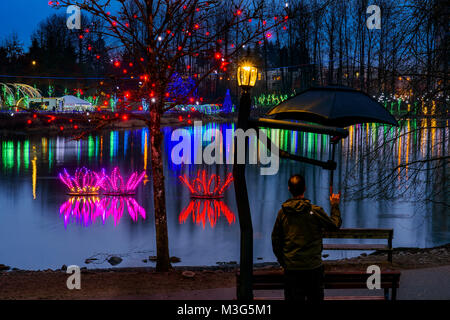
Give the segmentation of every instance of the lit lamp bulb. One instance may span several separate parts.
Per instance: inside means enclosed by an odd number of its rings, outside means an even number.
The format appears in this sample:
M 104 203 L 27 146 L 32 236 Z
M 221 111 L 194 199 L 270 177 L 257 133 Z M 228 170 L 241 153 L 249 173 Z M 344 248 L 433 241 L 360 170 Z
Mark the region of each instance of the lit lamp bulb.
M 249 65 L 245 65 L 238 68 L 238 85 L 243 88 L 245 89 L 249 89 L 252 87 L 254 87 L 257 79 L 257 68 Z

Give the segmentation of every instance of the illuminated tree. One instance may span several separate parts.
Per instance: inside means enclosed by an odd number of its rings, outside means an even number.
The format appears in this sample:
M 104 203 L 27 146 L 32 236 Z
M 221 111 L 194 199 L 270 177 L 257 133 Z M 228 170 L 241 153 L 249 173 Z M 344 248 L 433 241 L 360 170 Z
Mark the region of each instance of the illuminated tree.
M 161 118 L 164 113 L 179 103 L 188 103 L 198 84 L 216 72 L 231 72 L 230 63 L 239 61 L 240 50 L 259 41 L 269 35 L 268 31 L 278 24 L 286 23 L 288 18 L 285 14 L 277 19 L 273 19 L 273 12 L 270 21 L 263 13 L 264 0 L 234 0 L 230 1 L 206 0 L 107 0 L 89 1 L 63 0 L 56 3 L 61 6 L 78 5 L 83 14 L 87 13 L 95 17 L 104 27 L 100 30 L 98 24 L 95 29 L 99 31 L 113 50 L 123 50 L 113 62 L 118 74 L 136 77 L 141 80 L 139 88 L 132 93 L 128 99 L 141 102 L 143 98 L 150 100 L 149 110 L 150 120 L 146 120 L 150 129 L 151 143 L 151 156 L 156 233 L 157 259 L 156 270 L 163 271 L 170 269 L 169 257 L 162 155 L 161 151 L 163 135 L 160 130 Z M 168 89 L 175 73 L 191 76 L 198 83 L 191 90 L 174 97 Z M 81 30 L 86 33 L 93 32 L 83 25 Z M 80 38 L 85 35 L 81 31 Z

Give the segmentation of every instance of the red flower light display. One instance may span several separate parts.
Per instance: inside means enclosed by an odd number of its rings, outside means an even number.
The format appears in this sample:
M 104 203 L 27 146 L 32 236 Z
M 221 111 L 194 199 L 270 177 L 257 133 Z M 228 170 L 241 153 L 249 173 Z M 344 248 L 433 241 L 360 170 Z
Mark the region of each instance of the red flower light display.
M 207 178 L 207 174 L 205 170 L 202 170 L 197 173 L 197 177 L 191 180 L 185 175 L 179 177 L 182 183 L 186 185 L 190 192 L 192 198 L 208 199 L 223 198 L 224 192 L 229 186 L 233 180 L 233 177 L 231 173 L 228 174 L 224 182 L 222 184 L 220 176 L 213 174 Z
M 192 215 L 192 219 L 194 223 L 201 224 L 204 229 L 208 220 L 210 225 L 213 229 L 218 221 L 218 219 L 222 214 L 226 219 L 230 225 L 236 221 L 235 215 L 222 200 L 206 200 L 194 199 L 196 200 L 191 200 L 187 207 L 180 213 L 179 218 L 179 224 L 185 223 L 190 215 Z

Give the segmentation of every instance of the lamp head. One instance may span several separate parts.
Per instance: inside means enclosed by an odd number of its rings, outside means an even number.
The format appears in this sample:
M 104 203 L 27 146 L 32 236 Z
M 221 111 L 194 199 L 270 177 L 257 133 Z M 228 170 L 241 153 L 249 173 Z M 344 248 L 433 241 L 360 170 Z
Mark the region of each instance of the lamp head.
M 255 85 L 257 78 L 257 68 L 252 66 L 251 64 L 245 64 L 241 66 L 239 66 L 238 71 L 237 77 L 239 86 L 247 90 L 255 86 Z

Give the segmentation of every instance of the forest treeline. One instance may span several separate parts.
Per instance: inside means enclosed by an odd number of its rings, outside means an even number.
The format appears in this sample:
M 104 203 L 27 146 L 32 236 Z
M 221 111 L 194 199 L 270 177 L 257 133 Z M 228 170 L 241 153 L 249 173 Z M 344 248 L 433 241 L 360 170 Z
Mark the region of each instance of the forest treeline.
M 325 85 L 334 84 L 351 86 L 374 95 L 381 94 L 388 95 L 401 94 L 417 99 L 433 99 L 447 105 L 449 80 L 448 68 L 449 52 L 448 48 L 449 6 L 446 0 L 380 0 L 373 2 L 380 7 L 381 29 L 368 29 L 366 21 L 373 13 L 367 11 L 369 0 L 266 0 L 265 5 L 265 19 L 286 19 L 285 23 L 278 24 L 273 30 L 250 43 L 231 61 L 229 67 L 209 76 L 200 87 L 201 94 L 212 99 L 216 96 L 223 96 L 228 88 L 234 96 L 238 93 L 234 75 L 236 62 L 245 57 L 250 57 L 259 68 L 261 74 L 256 93 L 280 93 L 287 94 L 315 85 Z M 26 48 L 16 34 L 11 34 L 2 41 L 0 48 L 0 74 L 9 76 L 95 78 L 116 79 L 121 76 L 140 75 L 133 61 L 139 59 L 139 52 L 130 52 L 122 48 L 116 48 L 108 42 L 104 26 L 94 17 L 83 16 L 82 30 L 69 30 L 66 25 L 67 15 L 59 13 L 47 18 L 38 25 L 31 37 L 31 45 Z M 52 84 L 58 93 L 64 89 L 84 88 L 96 92 L 100 81 L 18 78 L 14 81 L 36 85 L 41 89 Z M 217 61 L 210 57 L 200 56 L 184 61 L 176 66 L 179 73 L 188 76 L 199 75 Z M 240 41 L 241 28 L 251 28 L 251 23 L 230 30 L 221 44 L 211 44 L 212 52 L 217 51 L 226 56 L 227 48 Z M 212 30 L 227 22 L 227 17 L 219 12 L 208 21 Z M 120 69 L 114 67 L 114 61 L 123 61 Z

